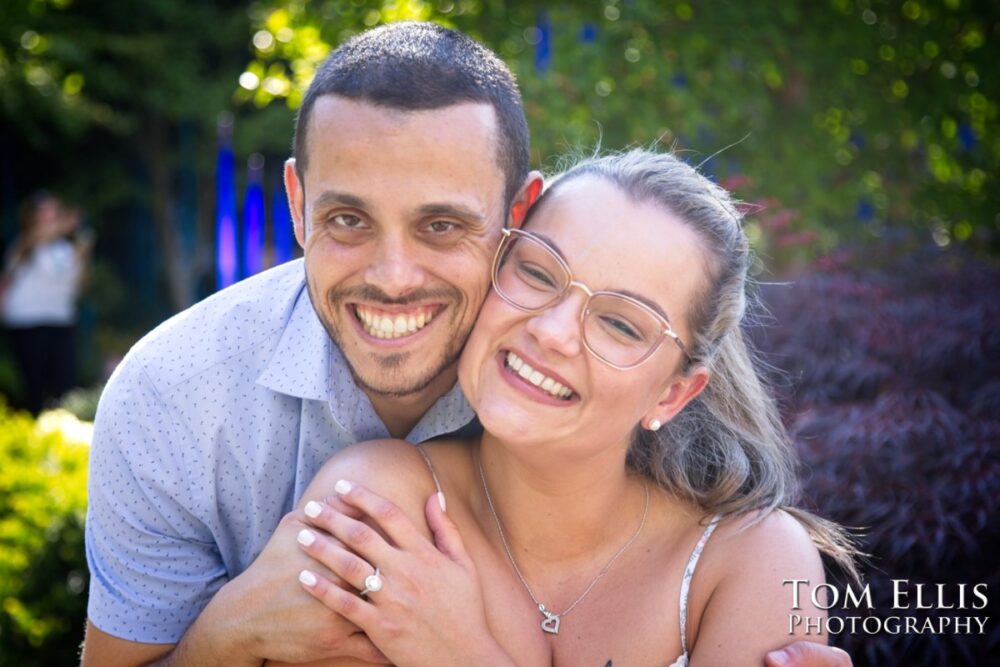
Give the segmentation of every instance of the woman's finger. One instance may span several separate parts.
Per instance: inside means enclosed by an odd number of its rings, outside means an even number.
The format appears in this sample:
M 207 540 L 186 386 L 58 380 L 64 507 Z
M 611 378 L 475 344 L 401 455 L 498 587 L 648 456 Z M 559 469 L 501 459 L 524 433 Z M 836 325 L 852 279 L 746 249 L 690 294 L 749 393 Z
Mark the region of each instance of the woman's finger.
M 425 505 L 425 516 L 434 538 L 435 544 L 440 552 L 447 556 L 452 560 L 463 565 L 469 563 L 469 558 L 465 549 L 463 541 L 457 527 L 445 511 L 441 493 L 430 496 Z
M 328 505 L 311 500 L 304 507 L 305 522 L 327 533 L 374 566 L 384 567 L 389 559 L 394 555 L 395 549 L 372 527 L 335 510 Z
M 335 485 L 334 489 L 344 502 L 363 511 L 389 538 L 399 548 L 413 550 L 429 545 L 425 536 L 396 504 L 373 492 L 360 484 L 340 479 Z
M 359 556 L 343 548 L 334 540 L 322 533 L 305 528 L 297 534 L 297 540 L 302 550 L 356 590 L 363 590 L 365 578 L 374 573 L 374 567 Z
M 356 593 L 347 591 L 337 586 L 315 571 L 306 569 L 301 571 L 299 575 L 299 581 L 302 587 L 332 611 L 336 612 L 352 623 L 366 632 L 371 631 L 378 616 L 374 606 L 362 598 Z

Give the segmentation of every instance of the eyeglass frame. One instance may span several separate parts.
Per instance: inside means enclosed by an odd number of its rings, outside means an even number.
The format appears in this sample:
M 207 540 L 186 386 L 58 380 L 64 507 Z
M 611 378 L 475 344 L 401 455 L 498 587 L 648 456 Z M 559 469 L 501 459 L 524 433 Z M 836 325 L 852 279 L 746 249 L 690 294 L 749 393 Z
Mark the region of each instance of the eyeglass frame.
M 609 366 L 618 370 L 630 370 L 643 364 L 655 354 L 665 338 L 671 338 L 677 345 L 689 363 L 694 362 L 684 343 L 673 329 L 667 319 L 647 304 L 626 294 L 608 290 L 593 290 L 583 283 L 573 278 L 573 273 L 565 259 L 542 238 L 525 230 L 514 228 L 502 228 L 501 232 L 503 236 L 495 254 L 492 265 L 491 280 L 495 292 L 507 304 L 523 312 L 540 313 L 561 302 L 574 286 L 580 289 L 588 296 L 581 310 L 579 323 L 581 339 L 586 349 L 596 358 Z M 595 351 L 588 342 L 584 322 L 590 311 L 589 305 L 594 296 L 611 296 L 622 299 L 644 310 L 661 323 L 660 337 L 638 361 L 630 365 L 621 365 L 613 363 Z M 551 301 L 538 308 L 527 308 L 516 303 L 499 288 L 498 274 L 501 267 L 500 260 L 505 250 L 513 241 L 516 236 L 520 236 L 540 244 L 547 250 L 569 277 L 568 283 Z

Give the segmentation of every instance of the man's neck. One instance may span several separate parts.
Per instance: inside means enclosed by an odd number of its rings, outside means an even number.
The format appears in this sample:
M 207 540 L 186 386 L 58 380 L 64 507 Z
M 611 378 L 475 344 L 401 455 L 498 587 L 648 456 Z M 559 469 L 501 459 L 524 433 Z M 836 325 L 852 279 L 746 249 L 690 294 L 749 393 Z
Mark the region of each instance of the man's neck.
M 371 402 L 376 413 L 385 425 L 392 437 L 402 439 L 410 433 L 436 401 L 450 391 L 456 381 L 456 371 L 451 367 L 433 380 L 431 384 L 420 391 L 401 396 L 389 396 L 364 390 Z

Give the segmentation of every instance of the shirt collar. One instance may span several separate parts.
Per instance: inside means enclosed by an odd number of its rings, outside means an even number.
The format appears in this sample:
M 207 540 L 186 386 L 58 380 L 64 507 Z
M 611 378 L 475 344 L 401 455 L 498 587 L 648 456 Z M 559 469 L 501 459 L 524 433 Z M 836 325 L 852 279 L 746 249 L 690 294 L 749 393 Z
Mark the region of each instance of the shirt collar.
M 330 368 L 331 387 L 329 402 L 332 417 L 357 441 L 391 438 L 389 431 L 377 414 L 367 394 L 358 386 L 347 362 L 338 346 L 330 345 Z M 408 442 L 417 443 L 461 429 L 474 419 L 475 415 L 456 381 L 451 389 L 437 400 L 405 438 Z
M 358 441 L 391 437 L 386 427 L 376 413 L 366 394 L 358 387 L 348 364 L 338 346 L 334 344 L 316 314 L 304 284 L 272 357 L 256 382 L 274 391 L 298 398 L 328 402 L 331 414 L 338 424 Z M 456 431 L 468 425 L 476 417 L 457 382 L 449 391 L 436 401 L 405 439 L 415 443 Z
M 330 378 L 328 362 L 332 345 L 329 336 L 314 310 L 304 283 L 274 353 L 256 382 L 260 385 L 280 393 L 304 399 L 326 400 L 330 394 Z

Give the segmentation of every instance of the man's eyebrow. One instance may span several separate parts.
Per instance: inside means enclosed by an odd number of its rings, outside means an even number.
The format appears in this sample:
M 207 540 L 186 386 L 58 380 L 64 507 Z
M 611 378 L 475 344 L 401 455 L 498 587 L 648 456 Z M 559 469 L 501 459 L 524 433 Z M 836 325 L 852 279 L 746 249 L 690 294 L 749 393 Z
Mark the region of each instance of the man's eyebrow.
M 422 205 L 417 209 L 417 213 L 422 217 L 431 217 L 435 216 L 454 217 L 460 218 L 477 226 L 485 226 L 488 221 L 486 213 L 458 203 L 438 202 Z
M 488 221 L 487 216 L 482 212 L 467 206 L 456 203 L 439 202 L 422 205 L 417 210 L 417 214 L 422 217 L 441 216 L 462 218 L 476 226 L 485 226 Z M 319 195 L 313 203 L 313 210 L 320 210 L 334 206 L 347 206 L 360 209 L 368 209 L 369 205 L 365 199 L 351 194 L 332 190 L 328 190 Z
M 367 207 L 364 199 L 350 194 L 331 190 L 327 190 L 318 196 L 313 203 L 313 209 L 318 210 L 330 207 L 336 205 L 346 206 L 363 209 Z
M 660 305 L 651 299 L 631 290 L 625 289 L 610 289 L 605 291 L 610 291 L 630 297 L 644 304 L 669 322 L 670 320 L 666 313 Z M 541 233 L 535 232 L 531 232 L 537 237 L 541 239 L 566 262 L 566 257 L 555 242 L 549 237 Z

